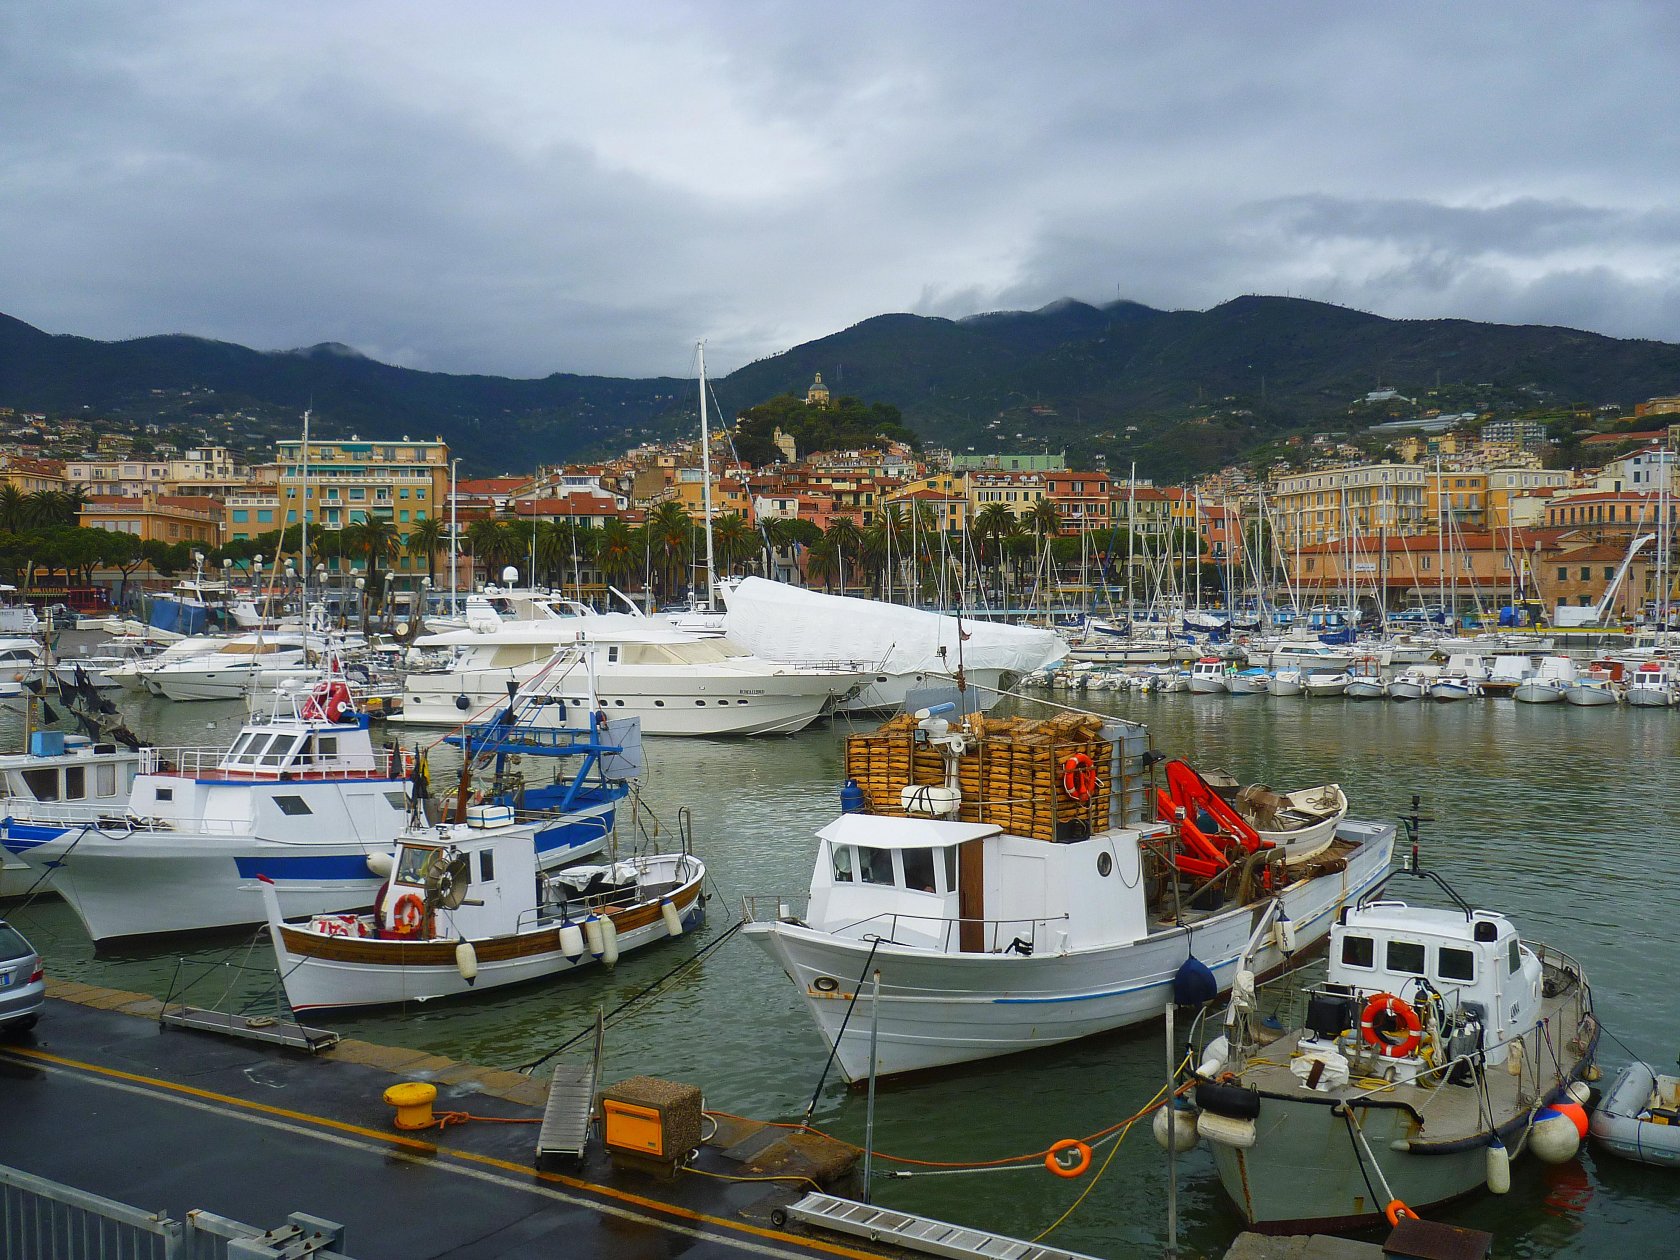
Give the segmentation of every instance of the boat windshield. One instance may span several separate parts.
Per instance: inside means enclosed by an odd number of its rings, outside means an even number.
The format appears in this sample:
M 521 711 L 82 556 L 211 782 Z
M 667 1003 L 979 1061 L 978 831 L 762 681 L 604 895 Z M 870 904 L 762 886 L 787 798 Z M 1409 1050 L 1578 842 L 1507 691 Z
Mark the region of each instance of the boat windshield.
M 398 860 L 393 877 L 394 882 L 419 886 L 424 884 L 425 880 L 424 872 L 427 861 L 439 850 L 429 846 L 404 845 L 400 848 Z

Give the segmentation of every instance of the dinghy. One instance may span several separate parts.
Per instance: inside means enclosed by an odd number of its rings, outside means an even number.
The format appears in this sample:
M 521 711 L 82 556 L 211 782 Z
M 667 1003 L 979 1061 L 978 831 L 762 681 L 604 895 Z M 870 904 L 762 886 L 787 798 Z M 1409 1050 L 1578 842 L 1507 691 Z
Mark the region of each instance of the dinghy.
M 1659 1166 L 1680 1168 L 1680 1077 L 1657 1074 L 1648 1064 L 1636 1062 L 1624 1067 L 1609 1087 L 1590 1120 L 1590 1135 L 1605 1149 L 1624 1158 Z

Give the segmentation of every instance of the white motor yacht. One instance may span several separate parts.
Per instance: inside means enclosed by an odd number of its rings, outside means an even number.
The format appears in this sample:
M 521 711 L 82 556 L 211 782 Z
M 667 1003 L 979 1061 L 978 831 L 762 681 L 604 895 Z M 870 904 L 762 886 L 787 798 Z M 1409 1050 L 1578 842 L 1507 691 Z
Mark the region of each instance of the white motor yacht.
M 141 672 L 142 682 L 151 694 L 178 701 L 241 699 L 262 690 L 269 690 L 289 679 L 302 679 L 314 675 L 305 659 L 305 642 L 300 635 L 267 633 L 240 636 L 222 641 L 215 650 L 171 662 L 159 660 Z
M 40 679 L 43 654 L 41 643 L 32 638 L 19 636 L 0 637 L 0 697 L 12 697 L 24 693 L 24 683 Z
M 483 631 L 460 631 L 419 639 L 418 648 L 454 648 L 458 654 L 448 670 L 411 672 L 404 685 L 402 711 L 388 720 L 409 724 L 452 726 L 477 718 L 507 703 L 511 688 L 541 688 L 561 713 L 589 706 L 591 667 L 599 706 L 613 717 L 639 717 L 643 734 L 701 736 L 790 733 L 804 728 L 863 687 L 867 675 L 854 666 L 808 666 L 764 661 L 725 639 L 696 639 L 651 619 L 616 613 L 562 622 L 529 622 Z

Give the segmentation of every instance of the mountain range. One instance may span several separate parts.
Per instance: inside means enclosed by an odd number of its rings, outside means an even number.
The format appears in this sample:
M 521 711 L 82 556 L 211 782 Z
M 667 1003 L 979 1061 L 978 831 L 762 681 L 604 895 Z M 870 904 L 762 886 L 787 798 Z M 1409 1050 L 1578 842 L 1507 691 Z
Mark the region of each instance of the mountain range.
M 1458 319 L 1396 320 L 1304 299 L 1246 296 L 1203 311 L 1162 311 L 1125 300 L 1099 307 L 1067 299 L 1034 311 L 993 313 L 956 320 L 905 314 L 886 314 L 741 368 L 711 383 L 726 416 L 781 393 L 801 395 L 820 371 L 833 392 L 895 405 L 924 439 L 963 451 L 1066 449 L 1080 463 L 1102 453 L 1116 470 L 1135 459 L 1141 474 L 1174 478 L 1218 466 L 1292 431 L 1359 428 L 1389 415 L 1356 405 L 1369 391 L 1390 387 L 1421 407 L 1522 412 L 1574 404 L 1627 406 L 1650 396 L 1680 392 L 1680 346 L 1547 326 L 1490 324 Z M 485 473 L 619 451 L 641 441 L 689 432 L 697 421 L 694 383 L 674 378 L 624 379 L 557 373 L 537 380 L 435 373 L 385 365 L 337 343 L 272 353 L 181 334 L 110 343 L 46 332 L 0 314 L 0 407 L 168 423 L 242 412 L 261 431 L 290 435 L 304 406 L 311 406 L 324 434 L 381 438 L 442 435 L 471 471 Z

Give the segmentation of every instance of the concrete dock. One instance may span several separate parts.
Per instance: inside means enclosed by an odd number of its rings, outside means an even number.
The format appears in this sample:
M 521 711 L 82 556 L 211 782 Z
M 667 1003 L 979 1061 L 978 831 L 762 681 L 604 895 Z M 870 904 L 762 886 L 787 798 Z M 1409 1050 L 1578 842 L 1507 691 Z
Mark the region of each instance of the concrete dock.
M 722 1121 L 688 1171 L 667 1180 L 616 1170 L 597 1144 L 574 1173 L 540 1170 L 534 1154 L 545 1081 L 409 1051 L 347 1040 L 318 1056 L 158 1025 L 159 1003 L 143 996 L 57 982 L 34 1034 L 0 1043 L 0 1163 L 180 1220 L 192 1208 L 268 1225 L 299 1211 L 346 1225 L 344 1250 L 358 1260 L 548 1256 L 873 1257 L 888 1254 L 845 1239 L 802 1236 L 773 1226 L 771 1215 L 815 1185 L 842 1182 L 856 1152 L 750 1122 Z M 399 1080 L 428 1080 L 438 1087 L 437 1112 L 470 1112 L 474 1120 L 416 1133 L 398 1133 L 381 1095 Z

